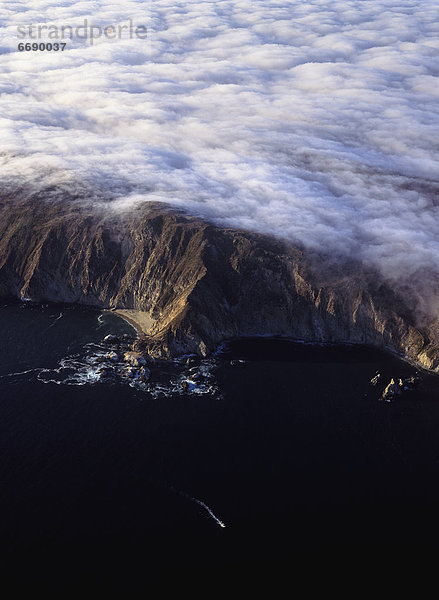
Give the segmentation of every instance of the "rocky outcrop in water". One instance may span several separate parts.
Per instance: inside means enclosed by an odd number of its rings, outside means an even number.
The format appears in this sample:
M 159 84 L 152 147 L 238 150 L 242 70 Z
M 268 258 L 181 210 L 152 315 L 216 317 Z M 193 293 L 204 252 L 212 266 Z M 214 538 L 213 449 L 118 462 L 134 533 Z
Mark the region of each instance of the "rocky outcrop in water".
M 328 256 L 316 255 L 278 240 L 252 233 L 218 227 L 158 205 L 142 205 L 125 215 L 101 204 L 88 209 L 84 203 L 65 196 L 61 202 L 45 196 L 0 201 L 0 298 L 27 297 L 39 302 L 46 301 L 76 303 L 105 308 L 133 309 L 144 315 L 148 324 L 134 349 L 156 358 L 191 352 L 204 355 L 214 350 L 222 340 L 238 336 L 279 335 L 310 341 L 362 343 L 388 348 L 431 370 L 439 371 L 439 320 L 418 326 L 413 308 L 404 296 L 388 284 L 375 272 L 369 271 L 354 261 L 341 263 Z
M 382 394 L 382 399 L 389 401 L 393 401 L 396 397 L 401 395 L 402 393 L 403 384 L 401 378 L 396 383 L 393 377 L 388 385 L 387 385 Z

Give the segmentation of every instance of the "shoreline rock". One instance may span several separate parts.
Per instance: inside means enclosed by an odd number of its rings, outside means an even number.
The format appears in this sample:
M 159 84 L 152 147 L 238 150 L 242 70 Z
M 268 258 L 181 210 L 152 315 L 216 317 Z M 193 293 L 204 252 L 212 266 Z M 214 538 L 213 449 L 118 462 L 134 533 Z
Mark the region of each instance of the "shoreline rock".
M 402 394 L 402 382 L 400 378 L 396 383 L 393 377 L 388 385 L 387 385 L 382 394 L 382 399 L 386 401 L 391 401 Z
M 135 367 L 146 367 L 147 363 L 147 362 L 145 358 L 141 353 L 137 352 L 130 351 L 124 353 L 124 361 Z
M 381 395 L 381 399 L 389 402 L 393 401 L 404 393 L 408 391 L 412 391 L 418 388 L 422 383 L 422 378 L 417 372 L 416 374 L 405 379 L 399 378 L 396 380 L 393 378 L 391 378 L 390 383 L 386 386 Z

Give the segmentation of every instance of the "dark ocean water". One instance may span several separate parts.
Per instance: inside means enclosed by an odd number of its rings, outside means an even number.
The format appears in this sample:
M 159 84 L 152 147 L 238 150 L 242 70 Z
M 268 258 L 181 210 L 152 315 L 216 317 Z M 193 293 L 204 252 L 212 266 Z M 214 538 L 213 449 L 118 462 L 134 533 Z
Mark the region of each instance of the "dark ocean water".
M 291 560 L 295 551 L 369 547 L 373 549 L 438 546 L 439 472 L 439 378 L 424 373 L 422 387 L 389 404 L 378 400 L 384 385 L 372 386 L 368 381 L 380 370 L 383 382 L 414 374 L 416 369 L 388 354 L 365 348 L 313 346 L 279 340 L 264 339 L 235 341 L 210 360 L 194 363 L 204 382 L 188 393 L 179 392 L 190 367 L 185 362 L 153 365 L 149 385 L 131 385 L 119 379 L 105 383 L 98 380 L 95 357 L 106 350 L 98 344 L 107 333 L 133 334 L 132 328 L 113 314 L 61 307 L 4 306 L 0 311 L 0 459 L 1 545 L 11 564 L 24 570 L 37 564 L 40 576 L 67 567 L 77 568 L 78 573 L 104 571 L 132 578 L 153 565 L 179 566 L 214 566 Z

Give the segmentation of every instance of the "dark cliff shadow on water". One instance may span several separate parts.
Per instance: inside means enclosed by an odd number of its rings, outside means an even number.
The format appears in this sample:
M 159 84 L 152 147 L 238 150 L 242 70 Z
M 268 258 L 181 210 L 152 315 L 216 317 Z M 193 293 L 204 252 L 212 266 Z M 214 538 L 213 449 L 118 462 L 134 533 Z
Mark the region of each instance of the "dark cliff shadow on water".
M 130 327 L 112 314 L 104 319 L 98 311 L 25 308 L 15 307 L 0 309 L 0 330 L 3 342 L 0 352 L 0 458 L 1 492 L 0 544 L 6 556 L 3 569 L 20 580 L 92 581 L 101 587 L 117 581 L 135 588 L 157 574 L 241 568 L 259 569 L 290 564 L 300 557 L 321 553 L 334 557 L 367 550 L 371 555 L 437 546 L 439 530 L 436 513 L 439 497 L 438 378 L 424 373 L 422 386 L 390 403 L 380 401 L 382 390 L 391 378 L 407 378 L 417 370 L 393 355 L 362 347 L 315 346 L 274 339 L 245 339 L 228 343 L 209 365 L 217 383 L 211 394 L 177 393 L 156 395 L 117 381 L 70 384 L 38 379 L 33 374 L 36 368 L 56 370 L 68 351 L 80 355 L 86 346 L 109 333 L 131 331 Z M 383 375 L 378 385 L 369 383 L 378 370 Z M 157 377 L 157 364 L 151 363 L 152 378 Z M 203 364 L 196 360 L 192 369 L 197 372 Z

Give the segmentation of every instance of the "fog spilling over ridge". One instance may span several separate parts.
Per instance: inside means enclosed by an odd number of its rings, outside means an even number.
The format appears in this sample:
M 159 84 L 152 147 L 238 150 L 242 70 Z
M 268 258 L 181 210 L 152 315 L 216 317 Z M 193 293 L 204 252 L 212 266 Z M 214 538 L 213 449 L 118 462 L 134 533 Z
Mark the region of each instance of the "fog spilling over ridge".
M 439 268 L 439 84 L 439 8 L 434 2 L 389 0 L 312 2 L 280 1 L 106 1 L 28 0 L 1 7 L 0 177 L 3 190 L 85 187 L 96 190 L 85 202 L 111 201 L 116 209 L 127 209 L 139 202 L 162 201 L 222 225 L 273 234 L 335 256 L 352 256 L 376 268 L 401 287 L 414 286 L 423 313 L 438 314 L 437 276 Z M 131 22 L 148 27 L 148 39 L 128 38 L 67 39 L 64 52 L 17 51 L 18 42 L 34 42 L 32 37 L 18 38 L 17 27 L 81 25 L 84 21 L 102 27 Z M 56 42 L 44 33 L 38 41 Z

